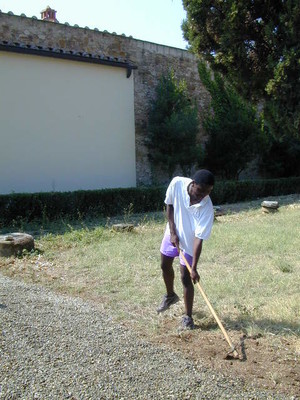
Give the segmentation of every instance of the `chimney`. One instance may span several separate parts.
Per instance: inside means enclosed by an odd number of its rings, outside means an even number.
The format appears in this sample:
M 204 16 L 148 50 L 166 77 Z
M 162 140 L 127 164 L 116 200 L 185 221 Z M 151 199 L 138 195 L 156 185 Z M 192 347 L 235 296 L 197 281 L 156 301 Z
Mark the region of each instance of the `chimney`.
M 47 6 L 47 8 L 45 10 L 41 11 L 41 19 L 46 21 L 57 22 L 59 21 L 56 18 L 56 13 L 57 11 L 50 8 L 50 6 Z

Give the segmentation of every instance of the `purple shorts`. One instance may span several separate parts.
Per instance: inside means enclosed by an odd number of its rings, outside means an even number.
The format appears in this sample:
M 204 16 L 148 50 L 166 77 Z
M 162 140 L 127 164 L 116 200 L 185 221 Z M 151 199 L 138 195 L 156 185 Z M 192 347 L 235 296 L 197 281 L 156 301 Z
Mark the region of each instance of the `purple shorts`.
M 173 245 L 170 241 L 170 235 L 166 233 L 163 238 L 160 249 L 161 254 L 165 255 L 165 256 L 174 258 L 179 256 L 180 262 L 181 265 L 185 266 L 185 263 L 183 259 L 179 254 L 177 248 L 173 246 Z M 190 266 L 192 265 L 193 257 L 183 251 L 183 253 L 188 262 L 189 262 Z

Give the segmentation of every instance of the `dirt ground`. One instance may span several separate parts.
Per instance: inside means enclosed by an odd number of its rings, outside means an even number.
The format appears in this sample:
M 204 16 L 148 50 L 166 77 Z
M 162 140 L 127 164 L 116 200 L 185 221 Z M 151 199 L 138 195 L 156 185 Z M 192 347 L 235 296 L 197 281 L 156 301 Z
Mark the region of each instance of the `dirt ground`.
M 235 331 L 228 331 L 228 335 L 239 353 L 241 360 L 230 359 L 226 359 L 227 354 L 230 350 L 230 347 L 222 334 L 221 330 L 217 331 L 201 330 L 199 326 L 195 325 L 195 330 L 181 332 L 177 331 L 178 321 L 166 318 L 162 322 L 159 329 L 159 333 L 154 340 L 159 343 L 168 345 L 174 350 L 181 351 L 188 357 L 203 364 L 208 368 L 222 373 L 225 375 L 235 376 L 242 380 L 248 384 L 252 384 L 263 389 L 268 389 L 279 393 L 283 393 L 290 396 L 294 399 L 300 399 L 300 353 L 296 351 L 297 341 L 293 337 L 290 339 L 274 336 L 265 337 L 258 335 L 255 337 L 247 336 L 241 332 Z

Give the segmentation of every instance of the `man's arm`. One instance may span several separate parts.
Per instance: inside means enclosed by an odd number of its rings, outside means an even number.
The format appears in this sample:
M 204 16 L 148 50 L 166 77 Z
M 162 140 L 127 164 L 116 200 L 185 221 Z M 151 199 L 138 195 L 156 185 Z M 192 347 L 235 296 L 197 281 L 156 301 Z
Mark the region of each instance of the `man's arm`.
M 200 277 L 197 271 L 197 266 L 201 253 L 202 249 L 203 239 L 198 239 L 200 238 L 195 237 L 194 241 L 193 250 L 193 263 L 191 267 L 192 269 L 191 273 L 191 277 L 194 283 L 195 283 L 200 280 Z
M 174 209 L 173 205 L 169 204 L 167 204 L 167 219 L 169 224 L 170 234 L 170 240 L 174 247 L 178 247 L 176 248 L 179 249 L 179 239 L 177 235 L 175 222 L 174 221 Z

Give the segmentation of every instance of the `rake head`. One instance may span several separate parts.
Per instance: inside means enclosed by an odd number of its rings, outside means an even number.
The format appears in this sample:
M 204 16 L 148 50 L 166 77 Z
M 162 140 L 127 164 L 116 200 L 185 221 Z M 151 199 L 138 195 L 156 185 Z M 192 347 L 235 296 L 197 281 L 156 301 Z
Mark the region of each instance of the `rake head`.
M 234 347 L 230 352 L 229 351 L 225 357 L 226 360 L 238 360 L 242 361 L 242 357 L 237 351 Z

